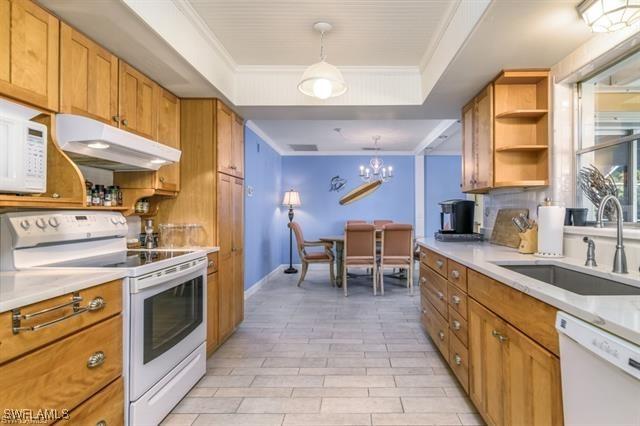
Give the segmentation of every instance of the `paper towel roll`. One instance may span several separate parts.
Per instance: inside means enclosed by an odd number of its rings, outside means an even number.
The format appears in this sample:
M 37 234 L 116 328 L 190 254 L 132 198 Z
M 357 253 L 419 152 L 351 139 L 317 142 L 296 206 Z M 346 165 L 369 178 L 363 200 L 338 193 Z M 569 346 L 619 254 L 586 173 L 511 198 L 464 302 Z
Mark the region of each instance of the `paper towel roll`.
M 563 241 L 565 208 L 560 206 L 540 206 L 538 210 L 538 249 L 537 256 L 548 257 L 563 257 Z

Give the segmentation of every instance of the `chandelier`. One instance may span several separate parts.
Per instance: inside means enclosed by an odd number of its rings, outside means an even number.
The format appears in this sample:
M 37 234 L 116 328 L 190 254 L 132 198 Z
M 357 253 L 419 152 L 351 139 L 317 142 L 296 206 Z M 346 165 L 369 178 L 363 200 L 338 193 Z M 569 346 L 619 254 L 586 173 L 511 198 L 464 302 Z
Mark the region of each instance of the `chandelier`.
M 383 182 L 387 182 L 393 178 L 393 170 L 392 166 L 384 166 L 384 161 L 378 156 L 380 149 L 378 146 L 378 141 L 380 140 L 380 136 L 373 136 L 375 154 L 371 159 L 369 163 L 369 167 L 365 167 L 364 165 L 360 165 L 359 170 L 359 177 L 365 182 L 369 182 L 379 180 Z

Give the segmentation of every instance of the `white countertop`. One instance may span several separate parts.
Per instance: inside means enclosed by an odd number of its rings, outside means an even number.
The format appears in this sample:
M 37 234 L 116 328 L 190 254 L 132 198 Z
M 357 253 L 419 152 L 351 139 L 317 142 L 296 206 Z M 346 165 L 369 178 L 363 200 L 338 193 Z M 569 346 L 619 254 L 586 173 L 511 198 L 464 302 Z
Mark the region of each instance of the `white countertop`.
M 127 271 L 119 269 L 110 270 L 106 269 L 77 269 L 67 268 L 65 269 L 39 269 L 16 271 L 0 272 L 0 313 L 44 300 L 59 296 L 125 277 Z
M 544 259 L 529 255 L 519 254 L 517 250 L 484 242 L 465 243 L 461 242 L 440 242 L 432 238 L 418 239 L 419 244 L 468 267 L 544 302 L 634 343 L 640 346 L 640 296 L 590 296 L 580 295 L 506 269 L 492 262 L 508 263 L 553 264 L 588 273 L 638 287 L 640 287 L 640 272 L 632 271 L 626 275 L 614 274 L 610 272 L 610 265 L 593 268 L 584 268 L 584 259 L 563 258 L 559 259 Z

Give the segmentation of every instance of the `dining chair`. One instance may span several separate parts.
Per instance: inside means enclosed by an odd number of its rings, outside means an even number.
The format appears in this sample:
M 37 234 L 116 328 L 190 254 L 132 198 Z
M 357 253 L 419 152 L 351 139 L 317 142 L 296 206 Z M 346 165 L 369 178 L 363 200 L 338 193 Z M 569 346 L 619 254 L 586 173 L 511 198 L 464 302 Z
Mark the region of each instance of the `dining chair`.
M 373 222 L 374 226 L 375 226 L 378 228 L 388 224 L 393 223 L 393 221 L 391 220 L 374 220 Z
M 345 227 L 344 250 L 343 271 L 342 269 L 343 279 L 344 296 L 348 296 L 347 281 L 347 267 L 354 266 L 369 268 L 373 271 L 372 277 L 373 283 L 373 291 L 375 296 L 377 291 L 377 272 L 375 228 L 373 224 L 361 223 L 348 223 Z
M 384 226 L 382 233 L 382 241 L 378 272 L 381 294 L 384 294 L 384 268 L 392 268 L 407 269 L 407 286 L 411 294 L 413 294 L 413 226 L 409 224 L 398 224 L 392 223 Z
M 364 220 L 347 220 L 346 222 L 347 226 L 349 224 L 364 224 L 368 223 Z
M 333 244 L 331 242 L 315 241 L 306 241 L 303 236 L 302 230 L 300 226 L 297 222 L 290 222 L 289 226 L 294 232 L 299 255 L 302 263 L 302 269 L 297 286 L 299 287 L 304 280 L 307 272 L 309 264 L 329 263 L 330 280 L 331 286 L 335 286 L 334 257 L 332 249 Z M 308 251 L 306 250 L 311 247 L 323 247 L 324 251 Z

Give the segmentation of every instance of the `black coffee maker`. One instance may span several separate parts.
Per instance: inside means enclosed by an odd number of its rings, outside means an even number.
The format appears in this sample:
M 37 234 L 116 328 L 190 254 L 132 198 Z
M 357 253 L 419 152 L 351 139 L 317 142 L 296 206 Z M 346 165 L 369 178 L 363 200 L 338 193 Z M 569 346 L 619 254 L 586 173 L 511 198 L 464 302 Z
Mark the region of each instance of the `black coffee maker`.
M 440 216 L 441 218 L 441 224 L 440 233 L 459 234 L 472 234 L 473 232 L 474 212 L 475 202 L 467 200 L 455 199 L 440 202 L 441 210 Z

